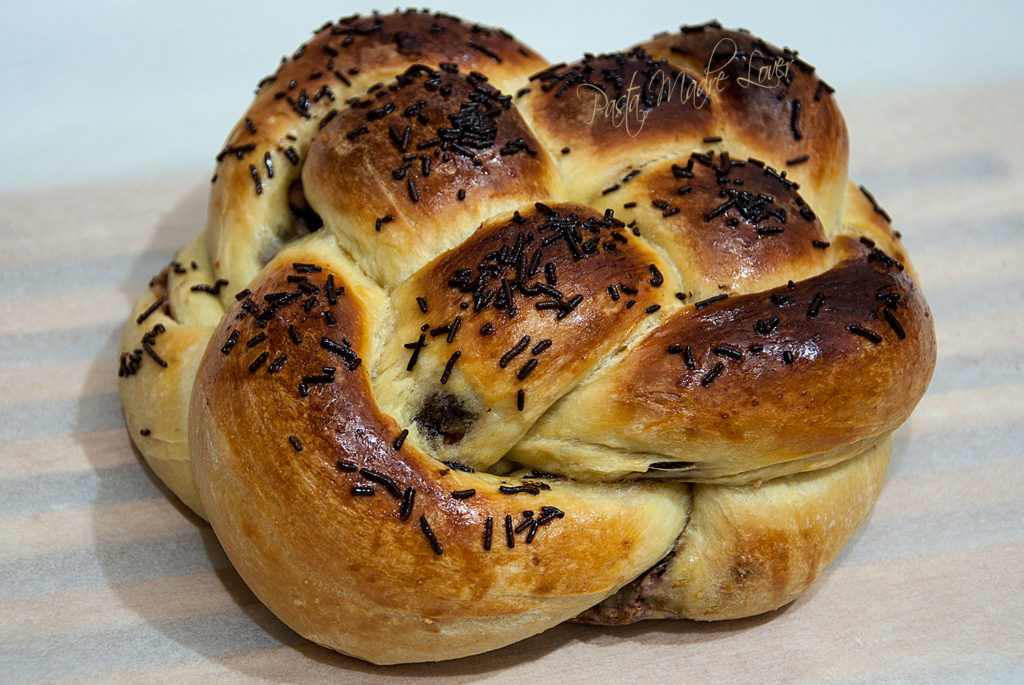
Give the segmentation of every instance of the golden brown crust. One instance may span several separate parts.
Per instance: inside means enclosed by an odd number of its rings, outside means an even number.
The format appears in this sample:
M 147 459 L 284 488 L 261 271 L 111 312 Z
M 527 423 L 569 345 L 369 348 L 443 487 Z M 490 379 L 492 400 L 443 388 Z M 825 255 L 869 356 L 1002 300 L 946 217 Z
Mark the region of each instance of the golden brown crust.
M 661 318 L 660 308 L 672 302 L 676 277 L 659 255 L 634 236 L 611 214 L 603 215 L 582 204 L 536 204 L 483 225 L 469 240 L 433 261 L 394 292 L 392 303 L 397 325 L 383 351 L 375 381 L 375 396 L 388 413 L 408 423 L 415 437 L 430 445 L 434 455 L 484 469 L 499 459 L 551 405 L 641 324 L 653 325 Z
M 822 272 L 832 264 L 834 258 L 820 220 L 791 183 L 770 166 L 731 158 L 727 152 L 719 155 L 708 153 L 669 159 L 646 167 L 627 185 L 603 198 L 635 207 L 623 208 L 623 220 L 635 224 L 646 238 L 662 247 L 687 278 L 683 284 L 687 298 L 699 301 L 715 295 L 761 291 L 793 280 L 798 281 Z
M 312 206 L 374 279 L 393 287 L 438 254 L 461 243 L 486 218 L 528 202 L 558 200 L 565 196 L 561 181 L 544 147 L 537 141 L 511 103 L 511 97 L 493 88 L 482 74 L 461 75 L 452 64 L 442 71 L 416 65 L 378 90 L 362 105 L 343 110 L 316 136 L 303 170 L 303 187 Z
M 254 101 L 244 117 L 236 124 L 219 155 L 210 198 L 207 243 L 219 278 L 226 278 L 235 290 L 242 288 L 284 243 L 309 229 L 289 210 L 288 189 L 297 181 L 312 138 L 332 112 L 342 109 L 354 95 L 358 100 L 375 84 L 388 81 L 418 62 L 436 68 L 442 63 L 452 63 L 464 73 L 485 70 L 495 88 L 507 90 L 547 63 L 542 58 L 504 31 L 466 23 L 450 16 L 410 10 L 400 13 L 362 17 L 356 15 L 325 25 L 278 68 L 276 74 L 261 81 Z
M 789 49 L 781 49 L 749 33 L 727 30 L 714 22 L 700 26 L 683 27 L 680 32 L 658 37 L 640 45 L 656 58 L 663 58 L 676 67 L 699 73 L 700 83 L 718 105 L 721 134 L 735 158 L 755 157 L 790 175 L 800 183 L 806 198 L 827 223 L 837 220 L 847 168 L 848 142 L 845 124 L 832 95 L 832 88 L 815 74 L 814 68 Z
M 204 245 L 204 234 L 200 233 L 150 283 L 150 290 L 137 301 L 121 337 L 118 382 L 126 423 L 135 444 L 154 472 L 177 496 L 200 516 L 206 518 L 191 471 L 187 432 L 189 400 L 198 365 L 214 327 L 221 318 L 224 310 L 217 295 L 224 286 L 216 282 Z
M 692 73 L 675 69 L 663 60 L 657 60 L 640 48 L 626 53 L 589 56 L 572 64 L 552 67 L 531 76 L 529 86 L 515 102 L 550 149 L 560 151 L 555 155 L 572 197 L 587 201 L 619 182 L 618 177 L 666 155 L 669 150 L 693 150 L 706 137 L 720 135 L 715 104 L 697 85 Z
M 848 182 L 846 189 L 841 229 L 836 230 L 837 235 L 851 235 L 866 239 L 865 245 L 873 243 L 881 250 L 905 266 L 907 273 L 916 280 L 917 275 L 897 232 L 892 227 L 889 215 L 870 191 L 863 186 L 856 187 L 853 182 Z
M 779 465 L 785 474 L 785 461 L 804 471 L 801 459 L 831 452 L 891 431 L 905 420 L 926 390 L 936 358 L 934 328 L 926 302 L 904 268 L 876 248 L 858 243 L 847 248 L 854 256 L 819 276 L 766 292 L 695 304 L 678 312 L 599 375 L 567 397 L 515 447 L 513 457 L 536 468 L 552 468 L 551 459 L 572 460 L 575 473 L 645 473 L 649 468 L 691 480 L 710 480 Z M 576 417 L 570 430 L 565 428 L 568 416 Z
M 692 506 L 687 526 L 671 554 L 617 594 L 579 616 L 578 621 L 611 625 L 656 618 L 687 618 L 699 620 L 718 620 L 740 618 L 775 610 L 799 597 L 828 567 L 869 513 L 880 492 L 892 448 L 891 435 L 853 458 L 826 469 L 751 485 L 735 486 L 697 484 L 692 487 Z
M 138 300 L 133 310 L 133 317 L 122 335 L 118 387 L 130 436 L 154 472 L 186 505 L 205 518 L 205 514 L 196 489 L 190 461 L 187 432 L 189 399 L 200 360 L 213 328 L 180 324 L 162 311 L 162 300 L 149 297 Z M 133 323 L 148 312 L 153 305 L 159 305 L 139 323 Z
M 898 236 L 875 196 L 846 179 L 847 132 L 828 88 L 795 53 L 711 24 L 657 37 L 633 50 L 554 67 L 504 33 L 417 11 L 328 23 L 266 80 L 218 158 L 206 228 L 151 285 L 124 331 L 119 385 L 132 437 L 156 472 L 188 505 L 208 518 L 239 573 L 273 612 L 309 639 L 378 663 L 447 659 L 498 648 L 584 612 L 592 622 L 625 622 L 655 617 L 730 618 L 772 610 L 803 592 L 837 553 L 877 497 L 894 431 L 924 394 L 935 360 L 934 326 Z
M 262 601 L 295 629 L 321 643 L 380 663 L 458 656 L 503 644 L 509 636 L 480 637 L 494 626 L 513 621 L 515 636 L 526 637 L 563 620 L 605 597 L 666 553 L 682 527 L 688 499 L 680 488 L 637 486 L 625 491 L 549 480 L 505 478 L 462 472 L 428 457 L 410 444 L 396 443 L 401 428 L 375 407 L 363 358 L 371 356 L 377 296 L 343 262 L 323 258 L 322 243 L 289 249 L 269 266 L 251 295 L 229 310 L 203 360 L 192 401 L 193 462 L 200 492 L 215 531 L 239 572 Z M 484 548 L 488 518 L 493 529 L 489 549 Z M 575 567 L 588 568 L 586 573 L 566 572 Z M 505 531 L 507 515 L 516 528 Z

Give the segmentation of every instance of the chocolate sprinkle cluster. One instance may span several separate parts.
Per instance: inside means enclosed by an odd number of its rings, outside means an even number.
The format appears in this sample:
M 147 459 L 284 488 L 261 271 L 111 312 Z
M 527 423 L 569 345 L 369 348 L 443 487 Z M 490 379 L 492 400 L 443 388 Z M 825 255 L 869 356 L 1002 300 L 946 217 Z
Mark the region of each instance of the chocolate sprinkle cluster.
M 625 237 L 616 230 L 625 226 L 609 209 L 603 217 L 583 217 L 571 212 L 562 213 L 542 203 L 535 203 L 536 212 L 527 218 L 516 212 L 513 216 L 513 223 L 518 229 L 512 242 L 507 240 L 496 250 L 489 252 L 478 265 L 455 269 L 448 281 L 449 286 L 472 297 L 474 313 L 490 307 L 505 314 L 509 318 L 515 318 L 519 310 L 519 297 L 532 298 L 535 309 L 555 311 L 557 319 L 562 319 L 573 311 L 582 301 L 582 295 L 563 292 L 559 288 L 555 262 L 545 257 L 545 250 L 552 252 L 554 246 L 568 251 L 574 260 L 582 260 L 599 254 L 603 230 L 625 242 Z
M 408 521 L 414 511 L 417 491 L 414 486 L 403 486 L 391 477 L 374 469 L 362 467 L 350 460 L 340 459 L 335 462 L 334 469 L 336 473 L 363 478 L 350 486 L 350 494 L 354 497 L 372 497 L 377 494 L 379 486 L 397 502 L 396 516 L 402 521 Z M 516 547 L 516 535 L 527 532 L 523 539 L 526 545 L 533 542 L 540 528 L 565 517 L 565 512 L 555 506 L 541 505 L 539 516 L 531 509 L 521 510 L 519 524 L 514 524 L 513 513 L 504 516 L 506 546 L 511 549 Z M 499 485 L 498 494 L 509 496 L 524 494 L 536 496 L 545 490 L 552 489 L 549 484 L 532 480 L 523 480 L 517 485 Z M 444 550 L 441 540 L 437 536 L 425 514 L 421 514 L 418 520 L 419 528 L 428 545 L 435 555 L 442 555 Z M 494 517 L 487 517 L 483 524 L 481 543 L 483 551 L 492 551 Z M 473 469 L 455 461 L 444 461 L 445 469 L 440 470 L 437 475 L 442 478 L 448 475 L 451 470 L 473 473 Z M 450 498 L 457 500 L 469 500 L 478 495 L 476 488 L 450 490 Z M 297 452 L 303 450 L 295 436 L 289 436 L 290 443 Z M 409 431 L 403 430 L 394 447 L 396 451 L 402 448 L 400 442 Z M 558 478 L 552 475 L 534 472 L 532 478 Z
M 159 323 L 142 336 L 138 346 L 129 352 L 123 352 L 119 358 L 118 377 L 129 377 L 138 373 L 142 363 L 144 354 L 161 368 L 167 368 L 169 364 L 157 352 L 154 347 L 158 336 L 166 332 L 165 324 Z M 171 318 L 172 314 L 167 290 L 170 274 L 183 275 L 199 269 L 198 263 L 191 261 L 189 270 L 176 260 L 171 260 L 167 266 L 149 281 L 149 287 L 158 294 L 156 300 L 135 318 L 135 323 L 140 326 L 155 313 L 161 310 L 166 317 Z M 228 280 L 218 279 L 213 285 L 199 284 L 191 287 L 190 292 L 205 292 L 216 296 L 222 287 L 228 285 Z
M 597 55 L 587 54 L 581 61 L 568 66 L 564 63 L 554 65 L 530 77 L 530 81 L 539 83 L 542 92 L 552 92 L 557 99 L 570 92 L 575 98 L 575 88 L 582 85 L 591 86 L 600 90 L 611 100 L 617 100 L 625 95 L 630 87 L 636 88 L 640 104 L 648 110 L 673 100 L 665 97 L 664 89 L 668 82 L 675 82 L 677 78 L 682 78 L 681 84 L 683 89 L 695 88 L 696 98 L 704 104 L 710 103 L 709 95 L 699 88 L 691 75 L 682 73 L 673 67 L 664 59 L 656 60 L 642 48 L 637 47 L 627 52 L 610 53 Z
M 301 398 L 307 398 L 319 388 L 333 385 L 338 381 L 339 365 L 351 374 L 360 371 L 362 361 L 349 340 L 343 334 L 324 335 L 322 330 L 301 330 L 282 315 L 290 307 L 300 307 L 306 315 L 321 312 L 323 323 L 328 329 L 345 323 L 336 319 L 332 322 L 325 316 L 346 292 L 344 286 L 336 285 L 334 273 L 323 275 L 324 267 L 310 263 L 293 263 L 287 280 L 295 289 L 264 293 L 259 301 L 248 288 L 236 294 L 238 309 L 234 322 L 219 348 L 221 355 L 234 355 L 243 341 L 246 354 L 247 371 L 251 375 L 264 374 L 268 377 L 282 371 L 289 362 L 288 352 L 273 351 L 270 331 L 278 327 L 285 328 L 287 343 L 298 348 L 315 340 L 325 356 L 315 368 L 302 370 L 296 393 Z M 334 472 L 360 478 L 346 485 L 351 496 L 359 498 L 372 498 L 382 490 L 396 501 L 396 515 L 401 521 L 409 520 L 415 508 L 416 487 L 403 485 L 387 474 L 346 459 L 338 459 L 334 465 Z M 532 510 L 522 510 L 520 523 L 512 526 L 513 514 L 506 515 L 506 543 L 509 548 L 515 548 L 515 536 L 525 532 L 524 543 L 531 544 L 540 529 L 566 514 L 555 506 L 543 505 L 537 517 Z M 500 495 L 538 495 L 552 486 L 540 480 L 522 479 L 516 485 L 504 480 L 497 490 Z M 443 554 L 443 545 L 424 513 L 418 518 L 419 528 L 429 547 L 437 555 Z M 302 453 L 305 448 L 302 436 L 292 433 L 283 438 L 294 453 Z M 490 551 L 494 519 L 488 518 L 483 531 L 482 546 L 485 551 Z M 458 317 L 454 326 L 448 325 L 432 331 L 433 335 L 445 335 L 451 343 L 459 329 Z M 395 452 L 402 451 L 409 430 L 403 428 L 393 439 L 391 447 Z M 159 359 L 148 345 L 165 328 L 159 324 L 145 338 L 143 350 Z M 475 489 L 451 490 L 452 499 L 466 500 L 478 496 Z M 444 477 L 450 469 L 472 473 L 474 469 L 449 460 L 439 475 Z M 248 319 L 258 331 L 245 340 L 237 323 Z M 538 354 L 552 344 L 549 339 L 534 346 L 533 353 Z M 535 479 L 558 478 L 550 474 L 534 474 Z
M 625 225 L 608 209 L 604 215 L 580 214 L 567 208 L 555 209 L 543 203 L 536 203 L 533 210 L 525 216 L 516 211 L 510 222 L 492 235 L 481 249 L 487 250 L 476 264 L 454 265 L 446 282 L 460 300 L 459 313 L 451 321 L 438 326 L 425 324 L 417 340 L 404 344 L 411 352 L 406 370 L 413 371 L 421 351 L 429 344 L 428 339 L 442 336 L 452 345 L 463 325 L 463 315 L 467 313 L 484 316 L 495 315 L 478 329 L 481 336 L 492 336 L 504 322 L 519 317 L 525 306 L 539 312 L 553 312 L 553 321 L 561 321 L 573 313 L 585 301 L 585 294 L 565 287 L 559 279 L 559 265 L 583 261 L 614 252 L 629 240 L 621 231 Z M 552 339 L 523 335 L 495 361 L 499 369 L 514 367 L 517 381 L 523 382 L 537 370 L 541 363 L 540 356 L 553 345 Z M 639 289 L 617 281 L 608 285 L 612 299 L 618 301 L 621 292 L 637 296 Z M 463 354 L 461 348 L 450 355 L 440 379 L 442 386 L 448 382 L 454 366 Z M 648 266 L 650 287 L 658 287 L 665 281 L 657 265 Z M 516 390 L 516 407 L 521 412 L 525 407 L 525 388 Z M 430 310 L 426 297 L 416 297 L 418 310 L 426 316 Z M 528 356 L 522 364 L 514 363 L 528 351 Z M 626 309 L 632 307 L 636 300 L 623 302 Z M 645 310 L 650 314 L 658 310 L 658 304 Z
M 255 91 L 259 98 L 274 101 L 276 114 L 297 119 L 296 131 L 314 126 L 322 130 L 338 113 L 337 102 L 354 87 L 353 80 L 360 75 L 361 50 L 391 45 L 410 62 L 422 62 L 426 56 L 443 51 L 455 54 L 454 45 L 463 44 L 466 55 L 477 54 L 486 56 L 491 63 L 500 64 L 513 52 L 522 57 L 537 57 L 505 31 L 476 24 L 470 25 L 451 15 L 409 9 L 400 14 L 384 16 L 376 12 L 367 18 L 356 14 L 323 24 L 310 42 L 301 46 L 289 57 L 283 57 L 277 72 L 260 80 Z M 303 153 L 295 147 L 299 137 L 290 133 L 282 140 L 269 140 L 248 116 L 216 157 L 217 163 L 233 160 L 245 165 L 257 197 L 264 193 L 268 181 L 274 178 L 282 158 L 293 167 L 299 167 Z M 351 98 L 344 103 L 353 107 L 370 107 L 380 83 L 368 88 L 369 99 Z M 210 182 L 216 183 L 220 174 L 215 173 Z M 464 138 L 459 141 L 466 147 Z
M 437 70 L 420 64 L 414 65 L 398 76 L 394 82 L 376 89 L 372 99 L 354 99 L 348 103 L 354 110 L 365 109 L 365 115 L 357 116 L 351 110 L 335 126 L 349 125 L 343 137 L 356 147 L 376 127 L 383 127 L 394 159 L 390 171 L 391 180 L 402 185 L 410 201 L 419 203 L 423 180 L 429 178 L 438 165 L 450 164 L 461 158 L 474 167 L 483 167 L 484 161 L 479 154 L 501 143 L 501 156 L 523 151 L 536 156 L 537 150 L 523 137 L 502 141 L 497 140 L 501 116 L 511 108 L 511 96 L 504 95 L 488 83 L 487 77 L 475 71 L 465 75 L 460 74 L 458 65 L 443 62 Z M 391 213 L 377 218 L 375 227 L 378 231 L 393 220 Z M 379 138 L 371 136 L 366 148 L 375 147 Z M 457 189 L 458 199 L 465 199 L 465 189 Z
M 799 185 L 786 177 L 786 171 L 779 172 L 759 160 L 751 158 L 746 161 L 731 159 L 727 151 L 716 157 L 710 151 L 704 154 L 692 153 L 686 167 L 675 164 L 670 168 L 675 179 L 691 179 L 695 177 L 694 162 L 713 172 L 718 189 L 718 202 L 703 214 L 704 220 L 710 222 L 716 220 L 722 221 L 730 228 L 737 228 L 742 221 L 749 225 L 759 238 L 781 234 L 784 230 L 789 216 L 783 202 L 776 202 L 776 197 L 779 193 L 789 203 L 795 203 L 800 218 L 808 222 L 815 221 L 815 214 L 797 192 Z M 747 184 L 753 182 L 748 166 L 756 167 L 761 170 L 761 181 L 754 190 L 748 189 Z M 694 186 L 683 181 L 676 191 L 676 196 L 690 196 Z M 654 200 L 655 205 L 666 210 L 662 216 L 671 216 L 673 209 L 668 201 Z M 733 174 L 744 169 L 747 173 Z M 771 192 L 772 187 L 777 188 L 777 192 Z
M 305 263 L 294 263 L 286 281 L 295 289 L 265 293 L 261 303 L 254 299 L 252 292 L 247 289 L 236 294 L 235 298 L 240 304 L 234 321 L 239 322 L 251 317 L 254 326 L 261 330 L 244 342 L 247 350 L 259 350 L 247 366 L 250 375 L 265 367 L 269 375 L 282 370 L 289 361 L 287 353 L 275 354 L 272 360 L 270 350 L 260 350 L 268 340 L 267 327 L 272 324 L 285 327 L 285 320 L 280 313 L 291 307 L 300 307 L 306 315 L 318 311 L 326 329 L 337 328 L 338 322 L 332 308 L 345 293 L 345 286 L 336 286 L 333 273 L 328 275 L 321 281 L 314 282 L 311 277 L 322 272 L 322 267 Z M 302 376 L 296 390 L 300 397 L 308 397 L 313 388 L 334 383 L 339 362 L 348 372 L 355 372 L 363 361 L 352 349 L 352 344 L 347 338 L 313 333 L 312 337 L 318 340 L 319 346 L 328 356 L 324 358 L 324 363 Z M 240 339 L 240 329 L 232 328 L 219 351 L 225 355 L 231 354 Z M 284 329 L 291 344 L 295 346 L 304 345 L 307 336 L 290 322 Z
M 726 31 L 717 20 L 700 25 L 683 26 L 676 38 L 670 42 L 668 49 L 695 68 L 705 69 L 705 64 L 711 73 L 722 73 L 727 92 L 722 94 L 724 99 L 749 100 L 748 105 L 755 108 L 754 101 L 762 100 L 766 101 L 764 117 L 770 116 L 787 129 L 790 140 L 795 144 L 807 139 L 804 124 L 807 105 L 820 106 L 823 99 L 834 92 L 834 88 L 816 75 L 814 66 L 799 57 L 798 51 L 786 47 L 778 48 L 744 30 Z M 800 153 L 785 162 L 789 166 L 807 163 L 811 158 L 809 153 Z M 813 86 L 808 84 L 808 79 L 814 79 Z
M 740 296 L 731 306 L 733 315 L 728 320 L 743 320 L 745 307 L 755 307 L 758 299 L 765 298 L 777 314 L 754 320 L 751 327 L 760 340 L 750 344 L 723 340 L 716 343 L 702 343 L 680 340 L 667 346 L 668 355 L 680 355 L 688 377 L 699 378 L 700 386 L 707 387 L 728 370 L 752 358 L 774 355 L 783 366 L 793 365 L 807 353 L 807 362 L 812 362 L 819 351 L 808 352 L 795 342 L 806 339 L 819 340 L 828 338 L 826 331 L 839 327 L 873 345 L 885 343 L 883 333 L 859 322 L 877 321 L 885 326 L 896 341 L 905 339 L 907 334 L 897 315 L 902 297 L 883 275 L 887 271 L 899 273 L 904 266 L 880 250 L 868 239 L 861 239 L 862 255 L 842 263 L 832 270 L 798 285 L 792 281 L 767 293 Z M 714 325 L 722 319 L 714 307 L 725 300 L 725 295 L 695 304 L 695 311 L 708 310 L 699 314 L 709 327 L 728 331 L 728 326 Z M 870 281 L 857 280 L 853 273 L 859 260 L 878 264 L 876 275 Z

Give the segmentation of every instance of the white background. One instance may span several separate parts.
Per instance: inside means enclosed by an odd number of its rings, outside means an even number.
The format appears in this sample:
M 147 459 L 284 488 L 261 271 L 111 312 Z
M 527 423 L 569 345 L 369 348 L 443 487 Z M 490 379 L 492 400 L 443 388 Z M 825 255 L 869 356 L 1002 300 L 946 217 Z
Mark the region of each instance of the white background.
M 0 0 L 0 192 L 74 185 L 91 185 L 134 177 L 184 173 L 207 174 L 228 130 L 245 110 L 257 82 L 323 22 L 355 12 L 368 13 L 375 5 L 349 2 L 137 2 L 118 0 L 41 2 Z M 1002 83 L 1024 80 L 1018 32 L 1024 27 L 1022 3 L 847 2 L 834 4 L 804 0 L 742 0 L 726 3 L 666 2 L 560 3 L 529 0 L 495 3 L 448 0 L 431 7 L 472 21 L 504 27 L 552 61 L 573 60 L 582 53 L 623 49 L 657 32 L 716 18 L 729 27 L 745 27 L 773 43 L 798 49 L 838 91 L 840 105 L 855 98 L 886 106 L 887 97 L 911 90 L 947 89 L 949 107 L 961 106 L 961 91 L 979 81 L 990 85 L 995 98 Z M 927 111 L 908 114 L 927 118 Z

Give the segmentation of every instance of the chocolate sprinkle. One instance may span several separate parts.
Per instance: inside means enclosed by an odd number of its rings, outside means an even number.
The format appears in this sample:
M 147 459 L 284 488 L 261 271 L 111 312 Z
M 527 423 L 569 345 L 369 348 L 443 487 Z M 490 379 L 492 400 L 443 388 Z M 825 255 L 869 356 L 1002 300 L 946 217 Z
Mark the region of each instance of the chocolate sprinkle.
M 684 364 L 685 362 L 686 367 L 692 370 L 697 368 L 696 360 L 693 355 L 691 345 L 686 345 L 683 350 Z
M 324 293 L 330 305 L 333 306 L 337 304 L 337 296 L 344 293 L 344 287 L 338 288 L 335 287 L 334 274 L 329 274 L 324 285 Z
M 229 354 L 231 350 L 237 342 L 240 334 L 238 330 L 234 329 L 222 347 L 221 352 L 225 355 Z
M 391 494 L 397 499 L 402 498 L 403 494 L 401 489 L 393 479 L 386 475 L 367 468 L 361 468 L 359 472 L 362 476 L 371 481 L 383 486 Z
M 806 315 L 808 319 L 814 319 L 818 314 L 826 299 L 824 293 L 819 291 L 819 292 L 815 294 L 807 310 Z
M 881 336 L 874 332 L 857 324 L 852 324 L 847 327 L 848 331 L 853 334 L 864 338 L 875 344 L 881 343 L 883 339 Z
M 255 184 L 255 190 L 258 195 L 262 195 L 263 189 L 262 183 L 259 174 L 258 170 L 255 165 L 251 164 L 249 166 L 250 172 Z
M 533 519 L 530 524 L 529 531 L 525 539 L 526 544 L 532 543 L 540 524 L 539 520 Z
M 459 490 L 451 492 L 451 497 L 455 499 L 467 499 L 473 497 L 476 493 L 475 489 L 470 488 L 465 490 Z
M 452 460 L 448 460 L 443 462 L 446 466 L 452 469 L 468 473 L 474 473 L 476 470 L 457 461 Z
M 483 549 L 486 551 L 490 551 L 492 546 L 493 528 L 493 517 L 486 517 L 483 540 Z
M 564 512 L 556 507 L 546 505 L 541 507 L 541 516 L 537 519 L 538 525 L 544 525 L 556 518 L 562 518 L 565 516 Z M 550 474 L 543 474 L 544 476 L 557 477 Z
M 858 187 L 863 194 L 870 202 L 874 211 L 883 217 L 887 223 L 891 223 L 891 217 L 878 203 L 872 193 L 869 192 L 865 186 L 862 185 Z
M 406 349 L 412 349 L 413 351 L 407 366 L 407 371 L 412 371 L 418 359 L 419 354 L 422 348 L 426 346 L 426 335 L 421 333 L 417 341 L 413 343 L 404 344 Z
M 709 386 L 725 368 L 724 363 L 718 362 L 710 371 L 705 374 L 701 381 L 701 385 L 705 387 Z
M 536 485 L 524 484 L 517 486 L 507 486 L 505 485 L 499 486 L 499 492 L 506 495 L 525 494 L 538 495 L 541 489 Z
M 144 321 L 154 312 L 161 306 L 164 304 L 165 300 L 162 298 L 158 298 L 155 302 L 137 317 L 136 322 L 137 324 L 141 324 Z
M 525 380 L 536 367 L 538 363 L 536 359 L 531 357 L 517 372 L 517 378 L 521 381 Z
M 469 39 L 466 43 L 472 48 L 491 58 L 494 62 L 498 63 L 502 62 L 502 57 L 486 46 Z
M 899 339 L 906 339 L 906 331 L 890 309 L 887 307 L 883 309 L 883 316 L 887 322 L 896 334 Z
M 407 520 L 411 513 L 413 507 L 415 496 L 415 487 L 407 487 L 403 494 L 402 500 L 399 511 L 399 515 L 402 520 Z
M 325 350 L 342 358 L 348 370 L 353 372 L 361 364 L 361 360 L 350 348 L 327 337 L 321 337 L 320 343 L 320 347 Z
M 544 339 L 536 344 L 532 350 L 530 354 L 537 355 L 549 348 L 552 344 L 552 339 Z
M 213 286 L 205 284 L 198 284 L 191 287 L 189 291 L 198 292 L 203 292 L 218 296 L 222 287 L 228 285 L 229 281 L 225 279 L 217 279 Z
M 723 294 L 715 296 L 696 302 L 694 305 L 697 310 L 701 310 L 709 306 L 714 303 L 727 299 L 728 295 L 726 294 Z
M 742 351 L 731 345 L 725 344 L 721 344 L 714 347 L 713 351 L 715 354 L 735 360 L 742 360 L 744 355 Z
M 884 303 L 887 309 L 897 310 L 899 306 L 899 302 L 901 298 L 900 293 L 896 292 L 881 292 L 876 294 L 875 298 L 876 300 Z
M 249 373 L 255 373 L 263 364 L 269 356 L 269 352 L 263 351 L 248 367 Z
M 298 437 L 294 435 L 289 435 L 288 439 L 290 443 L 296 452 L 300 452 L 303 450 L 303 446 Z
M 395 439 L 392 444 L 393 449 L 397 451 L 401 449 L 409 433 L 408 429 L 403 429 L 400 433 Z
M 793 99 L 792 104 L 791 129 L 794 139 L 799 141 L 804 137 L 799 127 L 801 110 L 801 103 L 799 99 Z
M 425 516 L 421 515 L 419 519 L 419 526 L 435 555 L 442 555 L 443 549 L 441 545 L 435 536 Z
M 449 344 L 453 342 L 456 335 L 461 327 L 462 321 L 461 316 L 456 316 L 453 322 L 450 327 L 446 341 Z
M 507 351 L 499 360 L 499 367 L 504 368 L 520 353 L 527 348 L 531 340 L 530 336 L 528 335 L 522 337 L 519 342 Z
M 457 350 L 451 356 L 448 360 L 445 367 L 440 380 L 441 385 L 445 385 L 449 379 L 453 368 L 455 364 L 461 355 L 461 351 Z
M 555 269 L 554 264 L 549 261 L 544 267 L 545 277 L 548 284 L 553 287 L 557 285 L 557 277 Z
M 360 126 L 352 130 L 345 135 L 348 140 L 352 140 L 361 135 L 369 133 L 369 128 L 365 125 L 360 125 Z

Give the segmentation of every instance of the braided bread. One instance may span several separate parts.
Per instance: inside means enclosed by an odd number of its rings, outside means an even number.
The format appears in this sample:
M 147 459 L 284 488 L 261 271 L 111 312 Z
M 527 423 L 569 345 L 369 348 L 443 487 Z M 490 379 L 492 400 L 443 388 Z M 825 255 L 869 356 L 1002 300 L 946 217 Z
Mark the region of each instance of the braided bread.
M 664 34 L 629 50 L 553 66 L 505 32 L 413 10 L 328 23 L 258 86 L 255 100 L 218 155 L 205 228 L 150 285 L 135 307 L 121 342 L 120 390 L 128 428 L 150 466 L 182 500 L 210 523 L 235 567 L 261 601 L 297 632 L 318 643 L 378 664 L 448 659 L 499 648 L 570 619 L 611 625 L 651 618 L 729 619 L 774 610 L 806 591 L 865 518 L 880 490 L 896 430 L 924 394 L 936 359 L 931 315 L 890 219 L 870 194 L 847 179 L 847 133 L 830 88 L 796 53 L 712 23 Z

